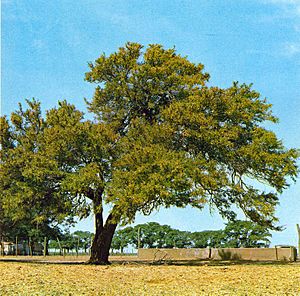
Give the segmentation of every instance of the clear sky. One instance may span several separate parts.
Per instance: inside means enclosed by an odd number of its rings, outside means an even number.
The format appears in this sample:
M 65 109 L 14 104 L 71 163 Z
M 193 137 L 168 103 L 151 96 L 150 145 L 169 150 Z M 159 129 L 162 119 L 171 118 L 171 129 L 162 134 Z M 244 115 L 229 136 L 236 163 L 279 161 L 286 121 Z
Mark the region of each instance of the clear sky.
M 233 81 L 252 83 L 254 88 L 273 105 L 274 114 L 280 118 L 280 124 L 270 127 L 288 147 L 300 147 L 300 0 L 180 0 L 130 0 L 126 1 L 76 0 L 1 0 L 1 41 L 1 114 L 8 114 L 17 108 L 17 103 L 33 97 L 40 100 L 44 109 L 55 106 L 58 100 L 66 99 L 85 110 L 84 97 L 91 98 L 94 86 L 84 81 L 84 73 L 88 71 L 87 62 L 95 60 L 101 53 L 111 53 L 128 41 L 138 42 L 146 45 L 150 43 L 159 43 L 167 47 L 175 46 L 178 52 L 196 63 L 200 62 L 205 65 L 205 70 L 211 74 L 210 84 L 225 87 L 230 86 Z M 157 221 L 179 229 L 192 231 L 223 228 L 223 222 L 217 213 L 210 214 L 208 209 L 201 211 L 189 209 L 164 209 L 148 217 L 138 216 L 136 222 Z M 281 225 L 287 226 L 285 231 L 273 234 L 272 244 L 297 244 L 296 223 L 300 223 L 300 182 L 283 192 L 277 212 Z M 93 222 L 91 218 L 78 224 L 77 228 L 93 231 Z

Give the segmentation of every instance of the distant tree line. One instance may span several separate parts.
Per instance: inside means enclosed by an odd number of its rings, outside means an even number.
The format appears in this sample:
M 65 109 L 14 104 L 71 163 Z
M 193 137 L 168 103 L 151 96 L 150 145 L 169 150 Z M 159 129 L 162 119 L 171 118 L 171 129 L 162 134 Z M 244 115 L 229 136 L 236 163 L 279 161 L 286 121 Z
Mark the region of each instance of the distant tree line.
M 267 228 L 259 225 L 250 221 L 244 221 L 238 220 L 227 223 L 225 228 L 220 230 L 208 230 L 196 232 L 185 231 L 174 229 L 168 225 L 161 225 L 156 222 L 151 222 L 123 228 L 117 230 L 113 239 L 111 247 L 112 253 L 123 253 L 127 247 L 137 248 L 205 248 L 210 247 L 214 248 L 269 247 L 271 235 Z M 20 225 L 20 229 L 11 228 L 8 238 L 13 241 L 15 237 L 19 235 L 19 239 L 30 238 L 31 243 L 38 242 L 43 242 L 44 238 L 47 237 L 47 255 L 48 249 L 57 250 L 60 254 L 67 253 L 74 251 L 88 254 L 94 234 L 88 231 L 76 231 L 72 233 L 68 231 L 57 228 L 51 228 L 30 229 L 30 227 L 25 225 Z
M 209 230 L 198 232 L 183 231 L 171 228 L 169 225 L 161 225 L 155 222 L 151 222 L 117 230 L 112 242 L 111 250 L 123 253 L 125 248 L 132 246 L 136 248 L 204 248 L 208 247 L 221 248 L 258 247 L 268 247 L 270 244 L 270 239 L 271 235 L 268 229 L 250 221 L 244 221 L 239 220 L 227 223 L 225 228 L 222 230 Z
M 82 254 L 83 251 L 86 255 L 88 253 L 91 246 L 91 244 L 94 234 L 88 231 L 75 231 L 74 233 L 66 232 L 62 234 L 60 238 L 58 238 L 50 240 L 49 247 L 50 249 L 59 250 L 61 254 L 62 253 L 64 252 L 69 253 L 69 252 L 75 250 L 78 254 L 79 250 Z

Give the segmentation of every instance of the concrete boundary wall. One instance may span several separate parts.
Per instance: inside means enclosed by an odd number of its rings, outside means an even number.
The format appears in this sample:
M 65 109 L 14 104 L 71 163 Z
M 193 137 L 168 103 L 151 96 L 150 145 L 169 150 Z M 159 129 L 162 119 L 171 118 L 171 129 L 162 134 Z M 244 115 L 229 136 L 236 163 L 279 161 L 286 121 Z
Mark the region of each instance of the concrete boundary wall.
M 152 261 L 161 260 L 242 260 L 265 261 L 296 261 L 296 248 L 292 247 L 287 248 L 223 248 L 217 249 L 201 248 L 179 249 L 138 249 L 138 258 L 144 260 L 154 260 Z

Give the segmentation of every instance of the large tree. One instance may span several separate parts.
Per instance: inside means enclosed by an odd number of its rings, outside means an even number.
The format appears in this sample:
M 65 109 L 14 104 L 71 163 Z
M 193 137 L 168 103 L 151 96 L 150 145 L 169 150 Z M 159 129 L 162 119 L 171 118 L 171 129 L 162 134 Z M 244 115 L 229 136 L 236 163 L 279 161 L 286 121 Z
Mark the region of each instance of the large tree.
M 93 121 L 85 120 L 82 113 L 66 102 L 61 102 L 59 107 L 48 111 L 45 120 L 29 120 L 18 145 L 14 148 L 7 147 L 9 157 L 1 165 L 5 175 L 18 180 L 12 184 L 4 184 L 5 201 L 11 193 L 20 204 L 24 203 L 24 195 L 17 194 L 24 188 L 29 201 L 37 201 L 35 208 L 42 212 L 37 216 L 64 217 L 68 214 L 86 216 L 91 208 L 95 215 L 96 230 L 92 247 L 90 263 L 107 263 L 113 235 L 118 224 L 125 224 L 133 221 L 137 212 L 148 214 L 162 206 L 167 207 L 173 206 L 184 207 L 188 205 L 202 209 L 206 204 L 216 207 L 223 216 L 229 219 L 235 218 L 235 206 L 239 207 L 250 219 L 270 228 L 276 228 L 275 208 L 278 203 L 278 194 L 287 187 L 289 178 L 295 179 L 297 173 L 296 160 L 299 153 L 294 149 L 286 149 L 274 133 L 263 127 L 266 121 L 277 122 L 271 111 L 271 105 L 248 85 L 235 83 L 227 89 L 206 86 L 209 75 L 203 72 L 203 65 L 190 62 L 187 58 L 178 55 L 174 49 L 165 49 L 159 45 L 151 45 L 143 52 L 141 44 L 128 43 L 110 56 L 103 54 L 94 63 L 90 63 L 90 70 L 86 75 L 86 80 L 97 85 L 94 96 L 88 103 L 89 109 L 96 116 Z M 18 134 L 18 123 L 31 114 L 30 109 L 23 114 L 13 113 L 12 121 Z M 268 184 L 271 192 L 263 192 L 254 186 L 253 180 Z M 103 203 L 111 205 L 106 223 L 103 218 Z M 27 146 L 26 133 L 35 141 Z M 19 158 L 16 148 L 22 152 L 23 158 Z M 12 171 L 12 165 L 17 165 Z
M 189 205 L 202 209 L 206 204 L 216 207 L 223 216 L 231 220 L 235 217 L 235 207 L 240 208 L 250 219 L 270 228 L 276 228 L 275 208 L 279 201 L 278 196 L 288 185 L 288 179 L 295 180 L 297 173 L 296 159 L 299 153 L 294 149 L 286 149 L 274 133 L 264 127 L 266 121 L 277 123 L 277 118 L 271 113 L 271 105 L 248 85 L 236 83 L 226 89 L 206 86 L 209 75 L 203 72 L 203 65 L 190 62 L 187 58 L 178 55 L 174 49 L 165 49 L 160 45 L 150 45 L 143 53 L 141 44 L 128 43 L 110 56 L 102 54 L 94 63 L 90 63 L 90 71 L 86 75 L 87 81 L 97 84 L 94 96 L 89 103 L 89 110 L 95 114 L 98 121 L 110 125 L 117 135 L 118 154 L 111 167 L 111 175 L 100 198 L 113 205 L 107 224 L 113 232 L 117 223 L 125 223 L 133 221 L 137 212 L 148 214 L 162 206 L 175 206 L 182 207 Z M 255 187 L 253 180 L 269 185 L 270 191 L 266 193 Z M 107 261 L 98 250 L 93 259 Z

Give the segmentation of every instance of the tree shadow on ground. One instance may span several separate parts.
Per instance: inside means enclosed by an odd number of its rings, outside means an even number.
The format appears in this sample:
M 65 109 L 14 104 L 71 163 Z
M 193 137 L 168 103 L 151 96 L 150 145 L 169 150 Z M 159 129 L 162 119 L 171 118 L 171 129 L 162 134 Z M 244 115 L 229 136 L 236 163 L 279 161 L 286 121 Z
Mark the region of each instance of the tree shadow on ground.
M 134 265 L 155 266 L 217 266 L 222 266 L 245 265 L 293 265 L 295 264 L 300 265 L 300 261 L 293 262 L 279 261 L 257 261 L 235 260 L 169 260 L 165 261 L 161 260 L 154 261 L 144 260 L 111 260 L 111 265 L 114 266 L 126 265 L 130 266 Z M 17 259 L 9 258 L 5 259 L 1 257 L 0 262 L 24 263 L 33 264 L 42 264 L 49 265 L 47 264 L 56 265 L 85 265 L 87 261 L 82 261 L 50 260 L 43 260 L 27 259 L 15 258 Z

